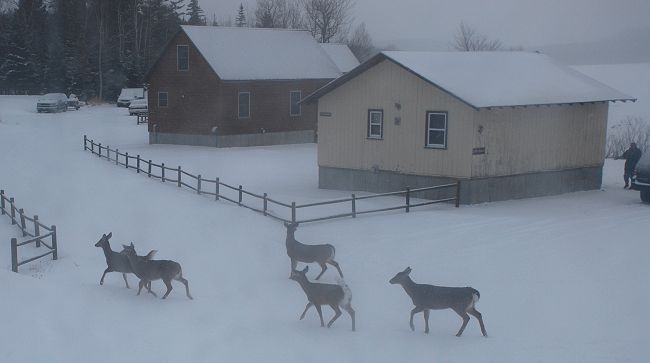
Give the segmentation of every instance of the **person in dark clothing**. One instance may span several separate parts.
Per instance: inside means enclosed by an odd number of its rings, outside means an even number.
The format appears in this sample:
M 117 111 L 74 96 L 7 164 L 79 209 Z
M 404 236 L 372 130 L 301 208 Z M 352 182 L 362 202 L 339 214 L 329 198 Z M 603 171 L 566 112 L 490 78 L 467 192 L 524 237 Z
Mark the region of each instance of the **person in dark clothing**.
M 633 174 L 636 166 L 642 154 L 640 149 L 637 147 L 636 143 L 631 143 L 629 149 L 624 152 L 621 158 L 626 160 L 624 168 L 624 178 L 625 184 L 624 188 L 629 188 L 629 181 Z

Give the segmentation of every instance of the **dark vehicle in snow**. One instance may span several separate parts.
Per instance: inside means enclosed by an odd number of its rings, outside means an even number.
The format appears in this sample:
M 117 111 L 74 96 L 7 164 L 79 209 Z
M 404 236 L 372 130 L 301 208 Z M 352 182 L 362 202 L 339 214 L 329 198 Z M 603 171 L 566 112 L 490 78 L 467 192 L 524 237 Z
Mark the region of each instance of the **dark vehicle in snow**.
M 646 203 L 650 203 L 650 152 L 646 152 L 641 158 L 637 164 L 634 175 L 632 176 L 630 189 L 640 191 L 640 197 L 642 201 Z
M 67 110 L 67 106 L 68 98 L 65 94 L 61 93 L 49 93 L 40 97 L 37 102 L 37 113 L 46 112 L 59 112 Z

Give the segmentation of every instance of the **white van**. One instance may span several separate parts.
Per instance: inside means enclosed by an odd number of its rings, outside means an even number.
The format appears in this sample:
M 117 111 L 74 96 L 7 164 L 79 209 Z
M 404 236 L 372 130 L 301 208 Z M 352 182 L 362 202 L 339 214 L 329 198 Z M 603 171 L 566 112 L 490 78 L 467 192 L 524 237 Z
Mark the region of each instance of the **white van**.
M 117 103 L 117 107 L 128 107 L 131 101 L 135 99 L 142 99 L 146 96 L 144 88 L 123 88 L 118 98 Z

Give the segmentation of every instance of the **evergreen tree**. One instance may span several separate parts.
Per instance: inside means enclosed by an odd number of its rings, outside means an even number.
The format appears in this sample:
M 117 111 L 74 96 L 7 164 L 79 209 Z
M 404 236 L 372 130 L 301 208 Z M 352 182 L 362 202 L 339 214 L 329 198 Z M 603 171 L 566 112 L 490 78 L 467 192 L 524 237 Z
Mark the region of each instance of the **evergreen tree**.
M 240 8 L 239 6 L 238 14 L 236 18 L 236 26 L 238 27 L 242 27 L 246 26 L 246 18 L 243 6 L 244 5 L 240 3 Z
M 186 22 L 190 25 L 206 25 L 206 21 L 203 12 L 198 3 L 198 0 L 191 0 L 187 6 L 187 10 L 186 15 L 188 15 L 190 19 Z

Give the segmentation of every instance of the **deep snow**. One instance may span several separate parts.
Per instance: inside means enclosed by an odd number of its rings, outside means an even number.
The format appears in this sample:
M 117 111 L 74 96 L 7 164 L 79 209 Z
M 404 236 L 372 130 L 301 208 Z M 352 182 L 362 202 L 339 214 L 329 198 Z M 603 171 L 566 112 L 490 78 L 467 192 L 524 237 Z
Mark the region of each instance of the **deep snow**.
M 126 110 L 110 106 L 88 107 L 60 114 L 36 114 L 34 97 L 0 97 L 0 187 L 16 198 L 18 204 L 47 224 L 56 224 L 59 231 L 60 260 L 43 260 L 21 267 L 18 274 L 10 273 L 9 238 L 18 236 L 18 230 L 0 215 L 0 284 L 4 289 L 0 302 L 0 348 L 3 362 L 69 361 L 188 361 L 433 362 L 645 362 L 649 356 L 650 254 L 650 208 L 639 201 L 638 192 L 622 190 L 621 161 L 606 161 L 603 190 L 455 208 L 445 205 L 415 210 L 409 214 L 395 212 L 300 226 L 295 237 L 306 243 L 329 242 L 337 246 L 337 259 L 353 292 L 352 304 L 357 311 L 357 333 L 351 333 L 349 316 L 343 314 L 331 329 L 320 328 L 314 308 L 303 321 L 297 320 L 307 301 L 299 286 L 289 279 L 289 262 L 284 249 L 285 228 L 279 223 L 229 203 L 213 201 L 125 170 L 82 151 L 82 134 L 86 134 L 107 145 L 171 165 L 181 164 L 189 169 L 283 199 L 309 200 L 348 196 L 346 192 L 318 190 L 315 145 L 223 149 L 148 145 L 145 125 L 137 126 Z M 180 261 L 195 301 L 187 300 L 179 283 L 165 302 L 126 288 L 119 273 L 108 274 L 102 287 L 98 283 L 105 266 L 102 250 L 92 245 L 108 231 L 113 231 L 112 246 L 133 241 L 141 254 L 157 248 L 157 258 Z M 422 314 L 416 315 L 416 332 L 409 331 L 408 318 L 412 305 L 402 288 L 388 284 L 389 277 L 411 265 L 415 282 L 455 286 L 472 286 L 482 293 L 477 307 L 483 314 L 489 338 L 482 338 L 477 322 L 472 318 L 462 338 L 454 336 L 462 321 L 450 310 L 431 312 L 431 334 L 423 334 Z M 322 279 L 336 281 L 336 271 L 330 268 Z M 153 282 L 156 292 L 164 292 L 162 282 Z M 309 275 L 313 278 L 320 269 L 312 264 Z M 324 307 L 325 320 L 333 316 L 330 308 Z M 132 286 L 137 282 L 133 274 L 128 278 Z

